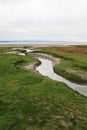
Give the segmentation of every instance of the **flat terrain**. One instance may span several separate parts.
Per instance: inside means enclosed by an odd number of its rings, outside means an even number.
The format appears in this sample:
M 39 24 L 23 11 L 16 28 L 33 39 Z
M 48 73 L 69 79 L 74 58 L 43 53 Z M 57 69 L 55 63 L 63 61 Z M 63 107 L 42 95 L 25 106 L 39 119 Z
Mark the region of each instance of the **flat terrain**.
M 54 68 L 55 72 L 60 75 L 73 82 L 75 82 L 81 84 L 87 84 L 87 46 L 72 46 L 70 47 L 49 47 L 39 48 L 39 51 L 36 52 L 38 52 L 50 54 L 61 59 L 61 60 L 60 64 L 56 65 Z
M 31 47 L 31 46 L 36 48 L 39 47 L 50 47 L 48 46 L 52 47 L 54 47 L 57 46 L 55 47 L 64 46 L 77 45 L 81 46 L 80 45 L 82 46 L 83 45 L 87 46 L 87 42 L 54 42 L 56 41 L 50 42 L 46 42 L 42 41 L 44 42 L 0 42 L 0 47 L 25 47 L 23 46 Z
M 20 56 L 16 54 L 5 54 L 12 49 L 8 47 L 3 48 L 2 46 L 0 49 L 0 130 L 86 130 L 87 128 L 87 98 L 81 95 L 64 84 L 50 79 L 41 75 L 35 71 L 28 70 L 28 72 L 25 68 L 25 66 L 34 63 L 39 63 L 39 61 L 35 58 L 30 55 L 24 56 Z M 73 72 L 69 70 L 73 70 L 78 71 L 73 75 L 77 75 L 77 72 L 81 73 L 79 75 L 86 73 L 87 59 L 87 55 L 82 53 L 83 54 L 77 53 L 69 52 L 69 48 L 67 51 L 62 50 L 62 48 L 39 48 L 39 52 L 41 52 L 48 53 L 61 58 L 61 61 L 59 66 L 56 65 L 54 68 L 56 72 L 57 73 L 61 72 L 63 68 L 63 75 L 64 77 L 64 72 L 70 73 L 72 76 Z M 86 78 L 81 78 L 81 83 L 86 83 Z M 66 70 L 68 71 L 64 71 L 64 69 Z M 80 79 L 78 82 L 80 83 Z M 78 46 L 77 49 L 79 49 Z M 74 66 L 77 65 L 79 66 Z

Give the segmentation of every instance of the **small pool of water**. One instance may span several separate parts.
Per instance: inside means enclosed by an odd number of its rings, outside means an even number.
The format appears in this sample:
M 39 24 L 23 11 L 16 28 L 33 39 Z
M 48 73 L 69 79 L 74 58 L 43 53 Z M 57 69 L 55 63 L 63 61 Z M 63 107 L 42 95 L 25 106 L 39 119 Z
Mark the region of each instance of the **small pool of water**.
M 28 52 L 33 52 L 33 50 L 29 49 L 25 49 L 27 53 Z
M 29 52 L 33 52 L 33 50 L 29 49 L 23 49 L 26 50 L 27 54 Z M 23 53 L 19 52 L 18 55 L 25 56 L 25 53 Z

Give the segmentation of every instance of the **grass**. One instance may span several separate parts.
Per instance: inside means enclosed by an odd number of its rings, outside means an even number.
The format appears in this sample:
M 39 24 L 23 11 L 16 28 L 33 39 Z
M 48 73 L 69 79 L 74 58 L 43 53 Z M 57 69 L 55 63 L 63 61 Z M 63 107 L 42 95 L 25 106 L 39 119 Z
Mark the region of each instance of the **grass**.
M 10 51 L 11 47 L 0 47 L 0 54 L 2 54 L 2 53 Z
M 87 48 L 87 45 L 78 45 L 74 47 L 83 48 Z
M 75 47 L 75 46 L 73 47 L 61 47 L 57 48 L 59 47 L 54 48 L 56 47 L 40 48 L 41 49 L 37 52 L 47 53 L 59 58 L 61 58 L 61 60 L 60 64 L 59 64 L 54 67 L 54 71 L 58 74 L 66 78 L 67 79 L 72 80 L 70 81 L 75 82 L 81 84 L 87 84 L 87 56 L 86 52 L 87 54 L 87 50 L 86 45 L 84 48 L 83 45 L 81 49 L 81 46 L 79 50 L 79 47 Z
M 3 54 L 0 54 L 0 102 L 0 130 L 79 130 L 86 130 L 87 128 L 87 98 L 79 94 L 73 90 L 69 88 L 64 84 L 56 81 L 54 81 L 46 77 L 42 76 L 38 73 L 24 70 L 23 66 L 30 63 L 37 62 L 38 64 L 38 60 L 30 56 L 20 56 L 22 57 L 12 54 L 7 54 L 1 53 Z M 22 60 L 22 62 L 18 62 Z M 13 65 L 17 63 L 15 66 Z

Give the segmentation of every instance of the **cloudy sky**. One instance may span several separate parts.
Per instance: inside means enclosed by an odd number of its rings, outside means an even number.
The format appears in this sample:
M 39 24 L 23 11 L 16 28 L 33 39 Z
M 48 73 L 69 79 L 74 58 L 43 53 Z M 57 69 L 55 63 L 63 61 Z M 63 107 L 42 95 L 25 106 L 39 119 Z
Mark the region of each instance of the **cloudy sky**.
M 46 40 L 65 41 L 87 41 L 87 0 L 0 0 L 0 40 Z

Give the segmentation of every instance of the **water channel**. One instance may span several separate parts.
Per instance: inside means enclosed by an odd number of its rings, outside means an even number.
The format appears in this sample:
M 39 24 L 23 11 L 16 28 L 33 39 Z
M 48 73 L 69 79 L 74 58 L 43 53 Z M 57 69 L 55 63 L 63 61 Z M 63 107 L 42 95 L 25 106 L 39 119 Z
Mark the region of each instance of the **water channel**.
M 71 88 L 75 90 L 81 94 L 84 94 L 82 95 L 87 96 L 87 86 L 85 85 L 81 85 L 73 83 L 59 75 L 54 72 L 53 67 L 52 61 L 47 59 L 39 58 L 38 58 L 41 63 L 42 64 L 35 69 L 41 74 L 45 76 L 47 76 L 52 79 L 55 80 L 62 82 L 69 86 Z

